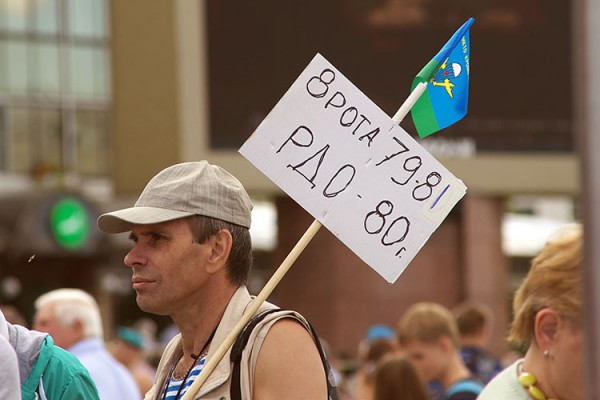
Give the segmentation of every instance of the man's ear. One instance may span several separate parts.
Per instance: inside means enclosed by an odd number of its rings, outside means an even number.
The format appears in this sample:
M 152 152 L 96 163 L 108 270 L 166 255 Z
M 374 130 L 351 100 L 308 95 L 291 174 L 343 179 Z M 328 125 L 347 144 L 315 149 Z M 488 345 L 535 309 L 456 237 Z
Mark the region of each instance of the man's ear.
M 233 241 L 230 231 L 226 229 L 222 229 L 210 238 L 208 242 L 211 245 L 208 259 L 207 272 L 212 273 L 216 272 L 221 268 L 227 264 Z
M 85 332 L 83 323 L 81 320 L 77 319 L 73 323 L 71 327 L 73 335 L 76 340 L 74 341 L 76 342 L 84 338 L 84 334 Z
M 455 347 L 450 337 L 446 336 L 440 336 L 438 339 L 438 344 L 444 353 L 447 354 L 454 350 Z
M 534 337 L 537 344 L 541 351 L 549 350 L 553 343 L 561 319 L 559 315 L 553 310 L 549 308 L 544 308 L 536 314 L 534 322 Z

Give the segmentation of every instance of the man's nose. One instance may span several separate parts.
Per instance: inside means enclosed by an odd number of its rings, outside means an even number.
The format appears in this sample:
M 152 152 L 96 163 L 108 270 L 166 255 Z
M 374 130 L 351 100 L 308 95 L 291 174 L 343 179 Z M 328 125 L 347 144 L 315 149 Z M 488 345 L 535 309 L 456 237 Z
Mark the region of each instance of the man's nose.
M 132 267 L 136 265 L 143 265 L 145 259 L 141 251 L 137 245 L 136 245 L 125 255 L 124 260 L 125 265 Z

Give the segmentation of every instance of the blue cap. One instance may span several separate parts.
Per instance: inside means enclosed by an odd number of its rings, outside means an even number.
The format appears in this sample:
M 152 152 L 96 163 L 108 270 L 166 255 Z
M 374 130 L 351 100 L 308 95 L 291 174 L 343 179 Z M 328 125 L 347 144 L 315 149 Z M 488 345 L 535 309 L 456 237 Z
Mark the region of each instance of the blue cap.
M 365 339 L 370 340 L 380 339 L 381 338 L 390 339 L 394 338 L 394 333 L 393 329 L 387 326 L 388 325 L 378 324 L 379 325 L 374 325 L 369 328 L 366 333 Z
M 143 348 L 143 339 L 141 334 L 135 330 L 130 328 L 124 327 L 119 327 L 117 331 L 117 336 L 122 340 L 137 348 Z

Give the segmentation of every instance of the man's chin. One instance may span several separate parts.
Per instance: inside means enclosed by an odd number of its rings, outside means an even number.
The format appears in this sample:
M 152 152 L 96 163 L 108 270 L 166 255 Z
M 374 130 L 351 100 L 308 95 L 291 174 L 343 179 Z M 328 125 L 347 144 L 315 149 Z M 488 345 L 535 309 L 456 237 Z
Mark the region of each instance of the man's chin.
M 153 314 L 158 315 L 168 315 L 167 311 L 162 310 L 155 304 L 146 297 L 141 295 L 137 294 L 136 298 L 136 302 L 138 306 L 142 311 Z

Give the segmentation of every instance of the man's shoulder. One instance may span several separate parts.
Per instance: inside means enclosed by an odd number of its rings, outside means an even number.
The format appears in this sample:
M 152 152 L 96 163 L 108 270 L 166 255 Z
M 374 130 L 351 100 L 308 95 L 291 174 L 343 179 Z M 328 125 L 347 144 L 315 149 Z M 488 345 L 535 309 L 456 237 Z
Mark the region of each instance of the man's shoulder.
M 274 320 L 269 330 L 269 334 L 270 332 L 273 337 L 278 331 L 284 341 L 287 335 L 293 335 L 296 337 L 301 336 L 299 337 L 311 338 L 311 341 L 308 343 L 314 344 L 311 333 L 307 328 L 302 319 L 297 318 L 293 315 L 285 315 L 275 320 Z
M 291 315 L 285 315 L 273 322 L 268 331 L 258 356 L 256 368 L 254 392 L 256 398 L 280 398 L 284 395 L 288 398 L 327 398 L 327 375 L 329 371 L 326 371 L 313 335 L 306 327 L 302 321 L 295 318 Z M 297 397 L 289 397 L 292 392 Z
M 265 343 L 275 343 L 279 345 L 298 347 L 297 338 L 309 338 L 311 343 L 310 347 L 315 347 L 315 339 L 311 326 L 305 318 L 297 312 L 278 308 L 269 304 L 264 304 L 256 315 L 248 322 L 239 335 L 232 347 L 232 359 L 242 359 L 242 352 L 246 349 L 251 359 L 253 359 L 252 364 L 256 363 L 256 358 Z
M 48 363 L 45 369 L 55 372 L 63 373 L 67 375 L 80 374 L 89 375 L 88 371 L 78 359 L 74 355 L 63 349 L 53 344 L 44 345 L 44 351 L 48 353 Z
M 307 318 L 299 312 L 294 310 L 290 309 L 281 308 L 277 306 L 270 303 L 266 303 L 261 307 L 260 311 L 254 318 L 260 315 L 261 312 L 267 315 L 264 319 L 266 321 L 272 321 L 279 322 L 287 320 L 288 324 L 291 321 L 296 321 L 298 326 L 303 326 L 305 330 L 310 332 L 311 330 L 310 324 Z
M 291 310 L 282 310 L 269 305 L 262 309 L 247 325 L 233 346 L 231 359 L 234 363 L 234 376 L 241 362 L 241 374 L 254 377 L 253 384 L 241 387 L 241 393 L 246 393 L 246 398 L 252 395 L 258 399 L 265 397 L 279 397 L 293 393 L 301 398 L 324 398 L 330 388 L 331 398 L 338 398 L 335 387 L 328 388 L 328 374 L 330 373 L 327 361 L 321 348 L 316 333 L 305 318 L 300 314 Z M 238 378 L 233 378 L 232 382 L 237 382 Z
M 87 370 L 76 357 L 67 351 L 53 344 L 52 338 L 48 337 L 44 342 L 40 350 L 40 357 L 38 358 L 39 368 L 44 369 L 39 371 L 43 381 L 44 389 L 49 398 L 55 398 L 59 399 L 67 393 L 77 393 L 85 396 L 82 398 L 97 399 L 97 390 Z

